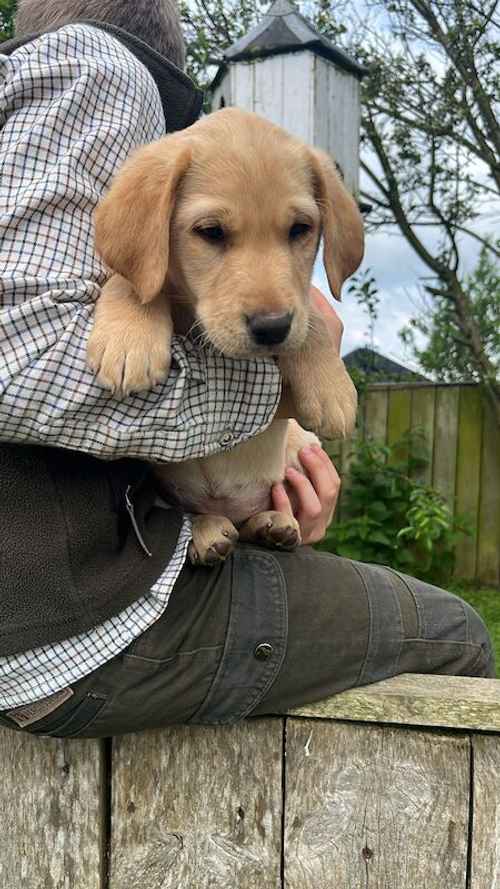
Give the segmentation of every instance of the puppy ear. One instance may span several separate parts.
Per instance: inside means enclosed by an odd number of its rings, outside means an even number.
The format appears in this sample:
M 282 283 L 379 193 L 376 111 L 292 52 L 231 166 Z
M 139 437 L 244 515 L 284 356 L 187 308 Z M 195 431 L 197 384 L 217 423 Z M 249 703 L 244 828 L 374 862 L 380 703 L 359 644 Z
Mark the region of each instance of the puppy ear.
M 310 154 L 315 184 L 318 206 L 321 213 L 324 248 L 323 259 L 330 288 L 334 296 L 340 301 L 342 285 L 347 278 L 356 271 L 362 260 L 364 251 L 364 243 L 363 220 L 356 201 L 345 187 L 333 162 L 326 153 L 310 148 Z
M 95 213 L 96 248 L 108 266 L 131 282 L 143 304 L 150 302 L 158 295 L 167 275 L 169 259 L 170 222 L 175 203 L 176 190 L 191 161 L 191 149 L 186 140 L 173 135 L 136 151 L 115 177 L 110 190 L 98 206 Z

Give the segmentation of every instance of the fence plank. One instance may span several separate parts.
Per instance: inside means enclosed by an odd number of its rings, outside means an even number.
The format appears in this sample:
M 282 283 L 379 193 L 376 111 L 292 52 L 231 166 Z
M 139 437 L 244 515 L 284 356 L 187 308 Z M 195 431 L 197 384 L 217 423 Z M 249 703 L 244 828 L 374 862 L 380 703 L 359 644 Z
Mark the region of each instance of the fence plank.
M 324 441 L 323 446 L 333 462 L 341 479 L 343 479 L 342 456 L 342 443 L 340 439 L 334 440 Z M 332 523 L 340 522 L 341 517 L 341 504 L 339 502 L 332 518 Z M 342 491 L 344 488 L 344 483 L 342 486 Z
M 354 458 L 354 448 L 360 436 L 360 431 L 357 427 L 349 439 L 342 441 L 341 446 L 341 480 L 342 484 L 339 501 L 336 511 L 338 514 L 338 520 L 344 521 L 350 517 L 347 507 L 348 496 L 348 492 L 351 482 L 350 468 Z
M 462 537 L 456 549 L 455 574 L 459 577 L 469 579 L 476 578 L 476 560 L 482 444 L 482 400 L 479 388 L 464 387 L 460 390 L 459 403 L 459 412 L 456 477 L 456 511 L 457 515 L 466 514 L 471 520 L 473 535 Z
M 500 434 L 490 405 L 485 402 L 482 459 L 482 471 L 478 528 L 478 576 L 484 582 L 500 585 Z
M 457 442 L 458 436 L 458 418 L 459 386 L 455 387 L 438 387 L 436 393 L 436 418 L 434 444 L 433 473 L 432 480 L 433 485 L 445 498 L 450 508 L 454 509 L 456 465 Z
M 387 389 L 368 389 L 365 394 L 364 399 L 364 411 L 365 437 L 370 437 L 379 442 L 385 444 L 387 439 L 387 426 L 389 395 Z
M 353 689 L 316 703 L 291 711 L 296 715 L 322 718 L 391 723 L 406 725 L 446 727 L 500 732 L 500 681 L 473 677 L 458 677 L 421 674 L 405 674 L 364 687 Z
M 402 436 L 410 430 L 411 416 L 411 392 L 407 389 L 395 388 L 389 392 L 388 422 L 387 429 L 387 441 L 388 445 L 393 446 L 400 440 Z M 392 457 L 392 462 L 403 461 L 408 458 L 408 450 L 406 446 L 398 446 Z
M 219 728 L 178 728 L 117 738 L 114 745 L 112 806 L 113 826 L 110 889 L 176 889 L 180 887 L 204 889 L 276 889 L 280 884 L 282 808 L 282 765 L 283 719 L 275 719 Z
M 414 889 L 420 885 L 428 889 L 465 889 L 466 883 L 470 750 L 469 739 L 371 726 L 352 726 L 322 722 L 312 725 L 307 721 L 290 719 L 287 726 L 285 856 L 285 882 L 287 889 L 359 889 L 362 885 L 375 889 Z
M 0 861 L 0 889 L 21 889 L 103 889 L 104 822 L 103 771 L 102 743 L 95 741 L 64 741 L 40 738 L 1 729 L 0 734 L 0 761 L 2 765 L 2 779 L 0 783 L 0 822 L 2 826 Z
M 412 393 L 411 412 L 411 429 L 422 433 L 429 460 L 428 465 L 414 472 L 414 478 L 419 481 L 425 484 L 431 484 L 432 480 L 432 459 L 434 439 L 435 409 L 435 387 L 433 386 L 415 388 Z
M 500 737 L 486 737 L 474 736 L 472 740 L 473 748 L 473 821 L 471 878 L 470 889 L 498 889 L 500 885 L 500 835 L 499 824 L 500 802 L 500 785 L 498 779 L 500 772 Z

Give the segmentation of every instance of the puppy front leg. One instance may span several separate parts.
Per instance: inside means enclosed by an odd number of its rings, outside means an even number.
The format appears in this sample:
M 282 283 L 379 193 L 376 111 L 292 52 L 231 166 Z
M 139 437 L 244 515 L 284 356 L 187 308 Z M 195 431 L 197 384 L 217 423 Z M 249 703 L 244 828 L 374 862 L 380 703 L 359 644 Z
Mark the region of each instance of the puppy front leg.
M 285 382 L 289 384 L 297 413 L 296 418 L 300 424 L 325 439 L 344 438 L 351 434 L 355 424 L 358 394 L 342 360 L 333 347 L 331 337 L 321 316 L 314 312 L 311 326 L 304 344 L 299 351 L 280 354 L 278 363 Z
M 171 356 L 171 340 L 173 327 L 169 306 L 166 299 L 162 294 L 149 304 L 141 304 L 132 284 L 120 275 L 115 274 L 105 284 L 96 305 L 94 324 L 88 343 L 87 352 L 88 363 L 102 385 L 121 398 L 133 392 L 151 388 L 166 378 L 169 372 Z
M 193 565 L 213 566 L 219 562 L 224 561 L 233 550 L 238 538 L 238 532 L 230 520 L 223 516 L 206 514 L 193 516 L 192 525 L 192 538 L 188 550 L 188 557 Z
M 239 533 L 241 541 L 254 543 L 271 548 L 286 550 L 294 550 L 301 542 L 300 527 L 296 519 L 291 515 L 275 511 L 266 511 L 257 514 L 248 519 L 241 527 Z

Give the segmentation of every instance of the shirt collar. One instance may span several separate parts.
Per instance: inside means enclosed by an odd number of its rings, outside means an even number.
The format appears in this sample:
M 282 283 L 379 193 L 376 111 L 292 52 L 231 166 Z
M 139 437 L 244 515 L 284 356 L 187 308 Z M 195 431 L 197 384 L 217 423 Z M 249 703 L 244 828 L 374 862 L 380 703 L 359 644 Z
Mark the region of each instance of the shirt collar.
M 147 69 L 153 78 L 159 91 L 165 118 L 167 132 L 173 132 L 189 126 L 197 120 L 201 112 L 203 101 L 203 94 L 185 73 L 139 38 L 116 26 L 92 20 L 79 20 L 71 23 L 87 24 L 105 31 L 120 40 Z M 1 44 L 0 50 L 1 54 L 9 55 L 17 49 L 41 36 L 41 32 L 16 38 Z

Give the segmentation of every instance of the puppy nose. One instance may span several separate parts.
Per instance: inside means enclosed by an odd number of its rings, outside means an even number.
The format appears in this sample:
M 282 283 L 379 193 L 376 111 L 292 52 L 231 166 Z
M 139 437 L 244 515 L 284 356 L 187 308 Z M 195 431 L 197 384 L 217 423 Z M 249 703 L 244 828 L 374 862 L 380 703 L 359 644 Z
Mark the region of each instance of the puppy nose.
M 282 343 L 288 335 L 291 325 L 293 317 L 293 313 L 278 314 L 276 313 L 263 313 L 250 316 L 246 316 L 248 326 L 253 338 L 258 345 L 268 346 Z

